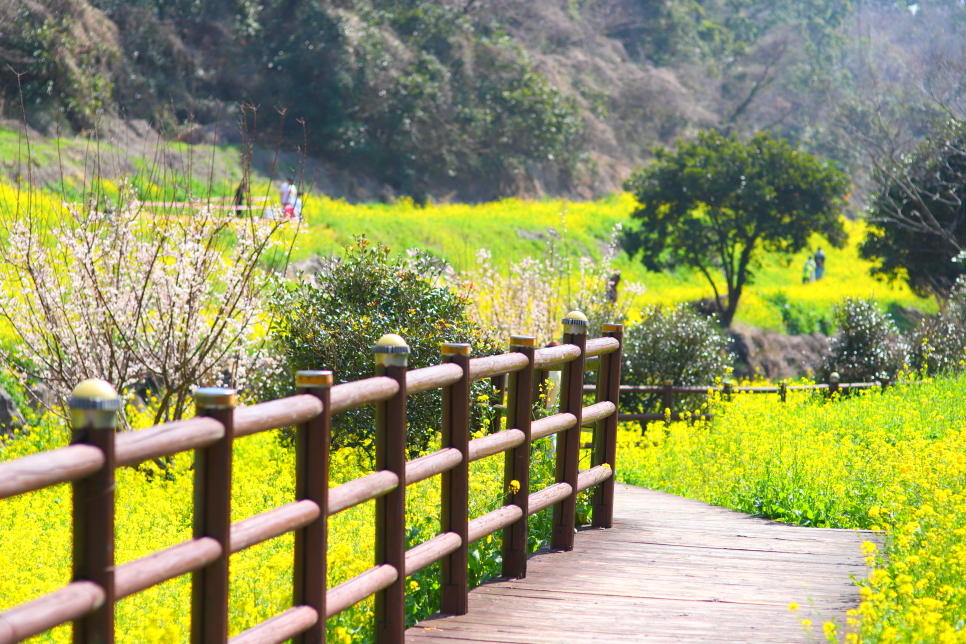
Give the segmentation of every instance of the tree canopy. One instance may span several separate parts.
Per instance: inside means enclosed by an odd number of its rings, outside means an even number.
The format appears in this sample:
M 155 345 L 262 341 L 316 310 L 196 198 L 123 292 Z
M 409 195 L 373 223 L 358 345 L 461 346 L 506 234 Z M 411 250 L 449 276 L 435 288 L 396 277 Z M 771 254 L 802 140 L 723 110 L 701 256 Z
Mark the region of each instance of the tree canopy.
M 686 265 L 700 271 L 713 287 L 723 326 L 730 326 L 744 287 L 752 281 L 758 250 L 791 254 L 804 249 L 813 233 L 822 234 L 834 248 L 843 246 L 846 238 L 840 214 L 850 184 L 845 174 L 809 154 L 794 150 L 787 141 L 774 139 L 768 133 L 759 133 L 746 142 L 712 131 L 699 133 L 694 142 L 678 141 L 677 150 L 657 148 L 653 165 L 636 171 L 624 186 L 635 195 L 642 206 L 631 215 L 641 226 L 625 235 L 625 249 L 631 254 L 641 253 L 641 261 L 654 272 Z M 727 288 L 727 305 L 722 307 L 716 275 L 720 270 Z
M 882 167 L 879 184 L 886 187 L 872 202 L 869 220 L 876 225 L 868 234 L 860 249 L 861 256 L 876 263 L 871 273 L 891 279 L 904 278 L 912 289 L 920 295 L 935 294 L 947 296 L 964 269 L 963 260 L 966 248 L 966 124 L 951 120 L 920 145 L 915 154 L 903 160 L 895 167 Z

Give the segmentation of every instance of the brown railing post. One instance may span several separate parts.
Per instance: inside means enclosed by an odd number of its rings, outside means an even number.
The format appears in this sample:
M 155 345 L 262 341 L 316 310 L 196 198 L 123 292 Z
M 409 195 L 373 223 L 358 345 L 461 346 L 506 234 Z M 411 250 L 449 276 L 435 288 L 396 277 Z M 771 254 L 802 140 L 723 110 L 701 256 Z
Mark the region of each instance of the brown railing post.
M 525 436 L 522 444 L 505 453 L 504 490 L 509 493 L 509 504 L 516 505 L 521 508 L 523 515 L 518 521 L 504 528 L 502 544 L 502 577 L 524 578 L 526 574 L 528 547 L 528 515 L 532 405 L 534 364 L 534 354 L 536 347 L 536 337 L 513 335 L 510 340 L 510 351 L 525 355 L 528 360 L 527 368 L 509 375 L 507 402 L 507 429 L 519 429 Z M 571 431 L 579 433 L 579 427 Z
M 734 382 L 730 380 L 726 380 L 723 384 L 722 391 L 723 397 L 725 400 L 730 402 L 732 399 L 734 391 Z
M 838 372 L 832 372 L 829 376 L 828 390 L 827 391 L 829 399 L 840 389 L 840 377 Z
M 566 498 L 554 506 L 551 549 L 569 551 L 573 549 L 576 517 L 577 485 L 582 418 L 583 379 L 587 329 L 588 323 L 585 315 L 578 311 L 573 311 L 562 321 L 564 326 L 563 344 L 576 345 L 580 350 L 580 355 L 563 366 L 561 386 L 560 413 L 572 413 L 576 418 L 576 424 L 557 440 L 556 473 L 556 482 L 566 482 L 573 488 L 573 492 Z
M 786 403 L 787 401 L 788 386 L 787 382 L 783 380 L 779 384 L 779 397 L 781 403 Z
M 461 544 L 458 549 L 441 560 L 441 612 L 445 614 L 462 615 L 467 613 L 469 586 L 468 572 L 469 470 L 470 398 L 469 359 L 471 347 L 465 343 L 447 343 L 441 345 L 443 362 L 458 364 L 463 369 L 463 376 L 458 382 L 444 388 L 442 392 L 442 418 L 441 447 L 458 449 L 462 457 L 461 462 L 452 469 L 441 474 L 441 532 L 453 532 L 460 536 Z
M 596 528 L 612 528 L 614 493 L 614 481 L 616 474 L 616 451 L 619 407 L 620 373 L 622 354 L 623 324 L 603 324 L 603 336 L 617 339 L 621 344 L 616 351 L 601 356 L 597 379 L 596 402 L 607 401 L 613 402 L 617 409 L 611 415 L 597 423 L 594 432 L 593 465 L 609 464 L 613 474 L 594 489 L 593 513 L 592 524 Z
M 673 389 L 673 381 L 667 380 L 663 382 L 662 401 L 662 406 L 661 413 L 670 418 L 670 412 L 666 410 L 671 410 L 673 407 L 673 398 L 674 394 Z
M 407 445 L 406 422 L 406 374 L 410 349 L 401 336 L 394 334 L 383 335 L 373 348 L 376 360 L 376 375 L 390 377 L 398 383 L 399 389 L 393 397 L 376 405 L 376 471 L 389 470 L 398 476 L 399 484 L 394 490 L 376 499 L 375 565 L 390 564 L 397 570 L 397 578 L 390 586 L 376 593 L 374 615 L 376 644 L 401 644 L 405 636 L 405 562 L 406 540 L 405 499 L 405 472 Z
M 195 452 L 194 513 L 194 538 L 209 537 L 216 539 L 221 547 L 221 555 L 207 566 L 193 573 L 191 644 L 225 644 L 228 638 L 229 566 L 230 544 L 233 423 L 236 390 L 224 388 L 199 388 L 195 393 L 196 415 L 215 418 L 224 426 L 225 434 L 218 442 Z
M 332 371 L 302 371 L 296 373 L 297 393 L 314 395 L 321 400 L 323 407 L 322 413 L 296 428 L 296 500 L 308 499 L 316 503 L 321 510 L 320 515 L 313 523 L 295 532 L 294 551 L 293 606 L 305 605 L 315 609 L 319 617 L 316 623 L 302 634 L 293 639 L 293 644 L 325 644 L 325 607 L 327 572 L 327 535 L 329 460 L 331 425 L 330 392 L 333 381 Z
M 89 580 L 104 588 L 105 600 L 98 608 L 73 624 L 73 640 L 74 644 L 114 644 L 114 599 L 115 448 L 114 444 L 118 412 L 121 408 L 122 401 L 109 383 L 98 379 L 88 379 L 75 386 L 69 401 L 73 432 L 72 443 L 83 443 L 98 447 L 105 456 L 104 465 L 90 476 L 75 482 L 72 487 L 73 505 L 73 581 Z

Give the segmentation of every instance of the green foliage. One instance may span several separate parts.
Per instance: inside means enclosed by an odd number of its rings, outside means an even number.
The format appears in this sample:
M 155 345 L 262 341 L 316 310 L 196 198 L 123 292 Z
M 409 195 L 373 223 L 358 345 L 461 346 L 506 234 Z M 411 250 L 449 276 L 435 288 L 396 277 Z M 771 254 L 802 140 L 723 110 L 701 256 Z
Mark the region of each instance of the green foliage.
M 966 279 L 960 278 L 937 314 L 923 318 L 914 330 L 910 339 L 912 366 L 924 374 L 939 374 L 963 371 L 966 366 Z
M 871 203 L 870 219 L 874 224 L 861 248 L 861 256 L 876 263 L 872 274 L 890 279 L 905 279 L 911 288 L 920 295 L 934 293 L 946 296 L 963 271 L 962 251 L 966 246 L 966 228 L 962 226 L 963 202 L 966 198 L 966 124 L 951 120 L 936 130 L 901 167 L 885 167 L 881 169 L 879 181 L 888 188 Z
M 640 321 L 627 329 L 624 342 L 621 379 L 622 384 L 635 385 L 660 385 L 669 380 L 680 386 L 704 386 L 724 377 L 731 363 L 731 356 L 727 353 L 728 339 L 717 327 L 713 320 L 701 315 L 687 305 L 667 306 L 652 306 L 642 310 Z M 661 394 L 625 394 L 621 398 L 624 408 L 661 413 Z M 676 411 L 692 410 L 700 396 L 675 396 Z
M 398 333 L 405 338 L 411 349 L 409 368 L 414 369 L 441 363 L 440 344 L 446 342 L 468 342 L 476 356 L 499 353 L 503 350 L 489 334 L 466 318 L 466 299 L 439 281 L 444 267 L 427 255 L 390 258 L 388 248 L 381 246 L 372 247 L 364 237 L 358 237 L 355 246 L 346 246 L 343 260 L 335 262 L 316 276 L 305 276 L 287 288 L 279 289 L 273 299 L 274 323 L 270 333 L 283 358 L 285 369 L 263 388 L 262 397 L 275 398 L 291 389 L 294 371 L 302 369 L 331 369 L 339 383 L 373 377 L 375 369 L 372 347 L 384 333 Z M 408 416 L 410 449 L 414 454 L 426 449 L 438 430 L 441 401 L 440 391 L 436 390 L 409 396 Z M 337 415 L 333 420 L 333 443 L 335 447 L 356 446 L 371 447 L 375 414 L 370 405 Z M 488 393 L 487 383 L 476 382 L 473 391 L 476 396 Z
M 684 265 L 699 270 L 710 283 L 718 300 L 718 289 L 713 273 L 719 268 L 724 274 L 729 302 L 720 315 L 723 326 L 730 326 L 745 285 L 751 282 L 762 250 L 789 255 L 804 249 L 815 232 L 825 236 L 836 249 L 845 245 L 846 237 L 839 213 L 849 184 L 845 175 L 808 154 L 796 151 L 785 141 L 760 132 L 745 144 L 736 138 L 709 131 L 701 133 L 694 143 L 679 141 L 677 151 L 658 148 L 654 165 L 636 171 L 624 185 L 643 205 L 631 216 L 641 222 L 640 227 L 627 233 L 625 246 L 630 254 L 642 251 L 641 261 L 652 271 Z
M 269 95 L 310 124 L 309 135 L 314 147 L 351 166 L 380 174 L 396 189 L 423 202 L 430 185 L 463 188 L 469 177 L 490 195 L 500 194 L 524 163 L 539 162 L 564 167 L 581 128 L 574 105 L 535 71 L 523 50 L 492 29 L 476 30 L 460 6 L 417 0 L 353 2 L 354 16 L 322 3 L 299 2 L 284 10 L 268 8 L 263 16 L 265 42 L 253 41 L 251 56 L 267 68 L 255 95 Z M 294 120 L 287 125 L 300 129 Z
M 833 323 L 830 317 L 812 307 L 797 301 L 792 301 L 785 291 L 780 290 L 768 295 L 764 295 L 763 299 L 778 309 L 786 332 L 790 335 L 794 335 L 820 333 L 824 335 L 831 335 L 834 328 Z
M 826 380 L 833 371 L 839 373 L 842 382 L 868 382 L 885 379 L 894 380 L 899 372 L 908 364 L 909 348 L 891 319 L 881 311 L 873 300 L 848 297 L 835 309 L 834 316 L 838 331 L 830 343 L 831 352 L 823 364 L 821 377 Z
M 72 127 L 79 129 L 91 127 L 96 114 L 112 103 L 112 70 L 120 55 L 109 21 L 97 10 L 84 11 L 82 0 L 55 0 L 25 3 L 14 0 L 0 0 L 0 53 L 4 62 L 0 67 L 0 104 L 7 102 L 20 106 L 21 92 L 29 123 L 46 128 L 61 111 Z

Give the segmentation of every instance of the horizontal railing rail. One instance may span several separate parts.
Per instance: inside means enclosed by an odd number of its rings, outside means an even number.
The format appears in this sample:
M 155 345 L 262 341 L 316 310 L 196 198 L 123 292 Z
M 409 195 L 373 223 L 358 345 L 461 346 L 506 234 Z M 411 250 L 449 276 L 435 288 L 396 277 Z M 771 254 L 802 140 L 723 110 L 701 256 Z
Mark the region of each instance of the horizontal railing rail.
M 532 337 L 513 336 L 510 353 L 470 359 L 468 345 L 443 345 L 443 364 L 407 371 L 407 348 L 398 336 L 386 336 L 376 347 L 377 377 L 333 385 L 331 372 L 298 372 L 297 395 L 236 409 L 232 389 L 199 389 L 195 399 L 198 417 L 115 435 L 119 399 L 106 382 L 81 382 L 71 399 L 77 443 L 0 464 L 0 499 L 67 482 L 74 486 L 74 581 L 63 588 L 0 613 L 0 644 L 18 642 L 67 622 L 73 622 L 77 644 L 114 642 L 113 603 L 179 576 L 192 573 L 192 643 L 228 642 L 228 556 L 275 537 L 295 532 L 293 607 L 230 639 L 234 643 L 325 642 L 325 620 L 375 594 L 376 642 L 403 642 L 405 622 L 405 577 L 441 561 L 442 612 L 461 614 L 468 611 L 468 544 L 503 530 L 503 574 L 525 577 L 530 514 L 553 507 L 552 548 L 572 550 L 577 493 L 594 487 L 594 526 L 611 527 L 622 326 L 605 324 L 606 337 L 586 340 L 583 316 L 573 314 L 565 320 L 564 344 L 537 350 Z M 195 453 L 195 532 L 192 539 L 114 568 L 114 470 L 191 450 Z M 236 523 L 230 523 L 231 456 L 233 441 L 256 433 L 296 426 L 296 500 Z M 374 499 L 376 503 L 376 559 L 374 567 L 332 588 L 326 588 L 327 517 Z M 376 471 L 329 489 L 328 458 L 332 415 L 365 405 L 376 405 Z M 436 451 L 406 462 L 406 397 L 437 388 L 443 391 L 442 446 Z M 441 475 L 441 533 L 419 545 L 405 549 L 405 490 L 408 485 Z M 470 381 L 507 376 L 506 428 L 470 441 Z M 469 518 L 469 462 L 504 453 L 507 504 L 481 516 Z M 540 491 L 529 491 L 530 443 L 556 434 L 557 481 Z M 559 413 L 533 420 L 537 392 L 534 370 L 562 370 Z M 590 469 L 579 471 L 580 427 L 595 425 Z M 587 358 L 595 358 L 597 403 L 583 406 L 583 381 Z

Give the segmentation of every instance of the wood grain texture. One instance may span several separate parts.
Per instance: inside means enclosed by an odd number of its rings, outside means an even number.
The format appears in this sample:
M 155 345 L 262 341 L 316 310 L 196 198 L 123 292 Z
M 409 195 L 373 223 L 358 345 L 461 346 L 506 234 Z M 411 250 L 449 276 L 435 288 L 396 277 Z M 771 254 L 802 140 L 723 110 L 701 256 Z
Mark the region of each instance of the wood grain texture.
M 406 378 L 407 394 L 409 395 L 451 385 L 460 380 L 462 376 L 462 368 L 456 364 L 441 364 L 406 372 Z
M 105 600 L 104 590 L 95 583 L 88 581 L 76 581 L 60 589 L 0 614 L 0 644 L 10 644 L 21 641 L 66 622 L 78 619 L 103 605 Z
M 406 485 L 408 486 L 451 469 L 462 461 L 462 455 L 459 450 L 448 447 L 406 462 L 405 471 Z
M 600 337 L 602 338 L 588 339 L 586 345 L 586 357 L 598 356 L 611 353 L 615 351 L 620 347 L 620 343 L 617 339 L 609 337 Z
M 559 346 L 548 348 L 544 348 L 536 350 L 534 360 L 534 365 L 536 369 L 545 369 L 565 363 L 573 360 L 579 356 L 581 352 L 580 348 L 569 344 L 564 344 Z
M 238 408 L 235 412 L 234 421 L 234 437 L 237 438 L 269 430 L 292 426 L 313 419 L 321 413 L 323 408 L 322 402 L 315 396 L 308 394 L 301 394 L 245 407 Z
M 308 499 L 301 500 L 289 503 L 233 524 L 230 533 L 230 553 L 235 553 L 267 540 L 304 527 L 312 523 L 322 514 L 318 504 Z
M 406 554 L 405 572 L 408 577 L 457 550 L 462 543 L 460 536 L 452 532 L 445 532 L 408 550 Z
M 224 436 L 224 428 L 221 423 L 214 419 L 205 417 L 196 417 L 191 419 L 166 423 L 142 430 L 120 433 L 115 438 L 115 462 L 118 467 L 136 465 L 146 460 L 210 446 Z
M 333 515 L 341 511 L 385 494 L 398 486 L 400 480 L 396 474 L 385 470 L 381 470 L 330 489 L 328 493 L 328 516 Z
M 470 380 L 476 380 L 501 375 L 515 371 L 519 371 L 527 366 L 528 362 L 526 357 L 518 353 L 510 353 L 485 357 L 470 359 Z
M 210 564 L 223 553 L 218 541 L 210 537 L 203 537 L 173 546 L 118 567 L 115 573 L 115 600 L 121 599 L 183 574 L 196 571 Z
M 340 384 L 333 386 L 331 390 L 330 399 L 333 414 L 367 404 L 384 401 L 392 397 L 399 389 L 398 382 L 383 375 L 363 380 Z
M 327 591 L 326 612 L 327 618 L 337 614 L 362 600 L 394 583 L 398 577 L 397 569 L 388 564 L 380 564 Z
M 573 552 L 541 552 L 529 559 L 527 579 L 498 581 L 480 586 L 470 593 L 469 613 L 462 616 L 433 616 L 407 631 L 406 643 L 476 644 L 483 643 L 532 644 L 613 643 L 618 644 L 700 642 L 726 643 L 765 642 L 778 644 L 820 641 L 823 620 L 837 621 L 840 634 L 845 632 L 845 611 L 858 605 L 858 589 L 850 577 L 864 578 L 866 570 L 860 548 L 862 541 L 875 536 L 863 531 L 804 528 L 780 524 L 661 492 L 616 484 L 613 529 L 580 529 Z M 811 634 L 799 624 L 805 618 L 820 626 Z M 787 608 L 792 601 L 802 606 L 796 613 Z
M 522 444 L 526 438 L 523 432 L 518 429 L 510 429 L 475 439 L 469 442 L 469 454 L 468 461 L 471 462 L 482 458 L 500 453 Z
M 569 413 L 560 413 L 534 421 L 531 426 L 531 440 L 535 441 L 568 429 L 575 426 L 577 422 L 576 415 Z
M 99 448 L 90 445 L 76 444 L 63 448 L 31 455 L 0 464 L 0 499 L 10 497 L 65 482 L 72 481 L 88 476 L 101 468 L 104 463 L 104 454 Z
M 291 608 L 229 639 L 229 644 L 281 644 L 300 634 L 315 625 L 318 621 L 318 614 L 316 610 L 308 606 L 300 605 Z

